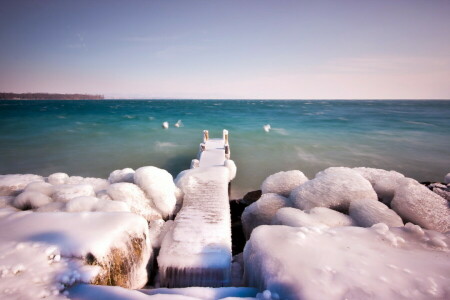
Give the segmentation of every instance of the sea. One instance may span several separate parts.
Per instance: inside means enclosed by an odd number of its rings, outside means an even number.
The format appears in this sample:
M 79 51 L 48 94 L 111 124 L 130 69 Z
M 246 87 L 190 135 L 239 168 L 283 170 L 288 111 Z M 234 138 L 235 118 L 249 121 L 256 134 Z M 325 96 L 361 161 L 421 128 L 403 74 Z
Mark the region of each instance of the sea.
M 275 172 L 298 169 L 310 178 L 323 169 L 334 166 L 357 167 L 361 166 L 393 170 L 420 181 L 441 181 L 450 170 L 450 101 L 423 100 L 313 100 L 134 100 L 18 101 L 0 101 L 0 174 L 23 174 L 28 173 L 46 176 L 56 172 L 63 172 L 72 175 L 107 178 L 113 170 L 129 167 L 154 166 L 168 170 L 174 177 L 181 171 L 190 167 L 191 160 L 196 157 L 205 129 L 209 130 L 210 137 L 221 137 L 223 128 L 229 131 L 231 155 L 237 166 L 237 175 L 231 185 L 232 198 L 239 198 L 247 192 L 258 189 L 265 178 Z M 272 129 L 267 133 L 262 127 L 269 123 Z M 161 128 L 164 121 L 170 124 L 168 129 Z M 181 119 L 182 127 L 173 127 Z

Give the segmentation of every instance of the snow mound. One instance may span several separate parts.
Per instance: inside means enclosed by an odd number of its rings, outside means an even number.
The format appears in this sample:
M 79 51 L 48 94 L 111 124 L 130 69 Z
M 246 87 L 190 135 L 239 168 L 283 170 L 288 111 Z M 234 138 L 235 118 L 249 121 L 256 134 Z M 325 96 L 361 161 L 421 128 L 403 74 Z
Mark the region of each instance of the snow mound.
M 341 211 L 347 211 L 351 201 L 361 199 L 368 199 L 377 200 L 378 198 L 369 181 L 368 181 L 357 172 L 349 168 L 339 167 L 332 167 L 318 173 L 314 179 L 308 181 L 294 189 L 290 194 L 290 198 L 295 207 L 304 210 L 310 209 L 316 207 L 326 207 Z
M 383 223 L 391 227 L 396 227 L 404 225 L 402 219 L 391 209 L 381 202 L 377 201 L 362 199 L 358 199 L 360 200 L 355 200 L 350 203 L 349 214 L 354 220 L 358 226 L 366 227 L 370 227 L 378 223 Z
M 356 171 L 360 174 L 371 183 L 375 191 L 380 199 L 382 199 L 382 202 L 389 205 L 392 200 L 394 196 L 395 191 L 398 186 L 398 180 L 405 178 L 404 175 L 395 171 L 388 171 L 381 169 L 360 167 L 352 169 Z
M 31 191 L 24 191 L 15 198 L 12 203 L 14 207 L 24 210 L 29 209 L 35 209 L 48 204 L 52 202 L 52 199 L 48 196 L 39 192 Z
M 54 190 L 53 185 L 46 182 L 40 181 L 36 181 L 38 182 L 32 182 L 28 184 L 25 188 L 25 191 L 28 192 L 38 192 L 45 195 L 50 196 L 53 194 Z
M 82 196 L 95 196 L 95 192 L 93 187 L 89 184 L 62 184 L 64 185 L 60 185 L 54 186 L 54 194 L 53 192 L 52 198 L 56 201 L 63 202 L 67 202 L 74 198 Z
M 53 185 L 57 185 L 66 184 L 69 179 L 69 178 L 68 174 L 64 173 L 54 173 L 48 176 L 50 177 L 47 178 L 47 182 Z
M 141 288 L 147 281 L 147 274 L 146 267 L 152 251 L 150 245 L 147 221 L 143 218 L 134 214 L 122 212 L 118 213 L 87 212 L 81 213 L 35 213 L 27 211 L 13 213 L 0 217 L 0 246 L 9 242 L 22 243 L 41 243 L 56 250 L 61 257 L 74 260 L 83 265 L 95 265 L 98 270 L 97 274 L 87 278 L 87 282 L 98 284 L 113 284 L 131 288 Z M 27 282 L 22 282 L 22 287 L 28 287 Z M 63 279 L 63 282 L 71 282 Z
M 118 201 L 122 201 L 128 204 L 130 208 L 131 212 L 135 213 L 142 216 L 149 221 L 157 219 L 161 219 L 161 214 L 154 208 L 151 200 L 146 197 L 144 193 L 137 185 L 131 183 L 123 182 L 115 183 L 110 185 L 107 190 L 108 195 L 114 200 Z
M 236 165 L 233 160 L 226 159 L 228 160 L 225 160 L 224 166 L 228 168 L 230 176 L 229 177 L 229 181 L 231 181 L 236 177 L 237 169 Z
M 145 193 L 148 198 L 151 199 L 156 208 L 160 211 L 163 217 L 167 218 L 173 214 L 176 206 L 175 186 L 172 175 L 165 170 L 150 166 L 142 167 L 137 170 L 134 175 L 134 181 Z
M 271 224 L 272 219 L 280 208 L 286 207 L 290 207 L 293 205 L 289 199 L 277 194 L 273 193 L 268 193 L 262 195 L 260 199 L 250 205 L 246 207 L 241 217 L 243 229 L 245 235 L 247 239 L 250 237 L 252 230 L 258 226 L 263 225 Z
M 10 174 L 8 175 L 0 175 L 0 196 L 15 196 L 21 192 L 22 192 L 25 187 L 30 183 L 36 181 L 44 181 L 43 177 L 41 176 L 30 174 Z
M 100 178 L 84 177 L 76 176 L 72 176 L 67 180 L 66 184 L 72 184 L 76 185 L 83 184 L 91 185 L 93 188 L 95 192 L 96 192 L 107 189 L 109 185 L 109 183 L 107 180 Z
M 316 227 L 325 228 L 329 227 L 350 226 L 354 225 L 352 218 L 346 215 L 328 208 L 322 207 L 316 207 L 310 210 L 304 211 L 295 208 L 287 207 L 278 210 L 276 214 L 272 220 L 272 225 L 284 225 L 294 227 Z
M 112 172 L 111 172 L 108 179 L 109 183 L 114 184 L 112 183 L 125 182 L 134 183 L 134 175 L 135 171 L 131 168 L 125 168 L 123 169 L 116 170 Z
M 297 170 L 292 170 L 290 171 L 284 171 L 273 174 L 266 178 L 261 185 L 261 189 L 263 194 L 270 193 L 275 193 L 283 196 L 288 197 L 293 189 L 309 180 L 301 171 Z
M 306 227 L 299 228 L 283 226 L 261 226 L 255 229 L 244 250 L 245 270 L 245 278 L 248 285 L 277 294 L 280 299 L 426 299 L 434 298 L 445 299 L 450 293 L 450 278 L 447 273 L 450 268 L 449 252 L 450 236 L 431 231 L 423 231 L 413 225 L 389 229 L 385 224 L 377 224 L 370 228 L 352 227 L 339 227 L 322 230 L 317 228 L 308 231 Z
M 449 202 L 416 181 L 411 179 L 406 179 L 399 181 L 399 186 L 391 203 L 392 209 L 400 215 L 404 219 L 414 223 L 423 227 L 423 228 L 435 230 L 441 232 L 445 232 L 450 230 L 450 211 Z

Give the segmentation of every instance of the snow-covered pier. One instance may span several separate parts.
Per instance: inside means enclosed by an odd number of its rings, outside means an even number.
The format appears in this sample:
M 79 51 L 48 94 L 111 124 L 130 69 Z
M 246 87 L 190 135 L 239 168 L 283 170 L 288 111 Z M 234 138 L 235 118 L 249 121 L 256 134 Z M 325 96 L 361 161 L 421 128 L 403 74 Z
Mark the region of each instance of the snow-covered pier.
M 231 224 L 228 191 L 229 182 L 234 178 L 236 167 L 229 157 L 228 132 L 224 130 L 224 137 L 220 139 L 209 139 L 209 133 L 205 130 L 203 142 L 200 146 L 199 159 L 194 159 L 190 170 L 183 171 L 176 179 L 177 185 L 184 192 L 182 208 L 178 213 L 169 232 L 164 238 L 158 258 L 160 281 L 161 286 L 172 287 L 203 286 L 215 287 L 231 285 Z

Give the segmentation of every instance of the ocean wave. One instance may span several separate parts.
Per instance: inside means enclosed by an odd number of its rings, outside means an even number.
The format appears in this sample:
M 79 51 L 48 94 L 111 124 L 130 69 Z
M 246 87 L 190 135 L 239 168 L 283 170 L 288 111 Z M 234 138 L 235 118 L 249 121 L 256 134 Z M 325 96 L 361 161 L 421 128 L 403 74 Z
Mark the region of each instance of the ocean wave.
M 136 116 L 130 115 L 124 115 L 123 117 L 128 119 L 132 119 L 136 118 Z
M 271 128 L 271 130 L 281 135 L 288 136 L 289 134 L 287 130 L 283 128 Z
M 424 122 L 410 121 L 402 121 L 405 123 L 416 125 L 430 126 L 434 126 L 436 125 Z
M 174 143 L 170 142 L 160 142 L 158 141 L 155 143 L 156 147 L 161 148 L 168 148 L 177 147 L 178 145 Z

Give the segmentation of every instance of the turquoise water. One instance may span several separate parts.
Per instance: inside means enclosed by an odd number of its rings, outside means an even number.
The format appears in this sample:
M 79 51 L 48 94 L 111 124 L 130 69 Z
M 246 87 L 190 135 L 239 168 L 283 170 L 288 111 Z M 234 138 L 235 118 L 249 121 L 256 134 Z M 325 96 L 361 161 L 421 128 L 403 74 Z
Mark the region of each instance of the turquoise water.
M 98 101 L 0 101 L 0 174 L 17 173 L 32 173 L 46 176 L 54 172 L 65 172 L 71 175 L 106 177 L 113 170 L 126 167 L 136 168 L 146 165 L 152 165 L 166 169 L 176 176 L 180 171 L 189 167 L 191 159 L 196 157 L 198 146 L 202 139 L 202 129 L 209 129 L 211 137 L 220 137 L 222 129 L 229 129 L 230 135 L 231 157 L 238 165 L 238 174 L 232 185 L 232 192 L 235 197 L 247 191 L 258 188 L 264 178 L 279 170 L 300 169 L 309 177 L 313 177 L 315 173 L 330 166 L 364 166 L 395 170 L 421 181 L 430 180 L 441 181 L 450 170 L 450 101 L 286 101 L 152 100 L 102 100 Z M 161 129 L 161 123 L 166 120 L 172 125 L 180 119 L 185 126 L 178 128 L 171 126 L 168 130 Z M 271 124 L 272 130 L 268 133 L 261 128 L 265 124 Z

